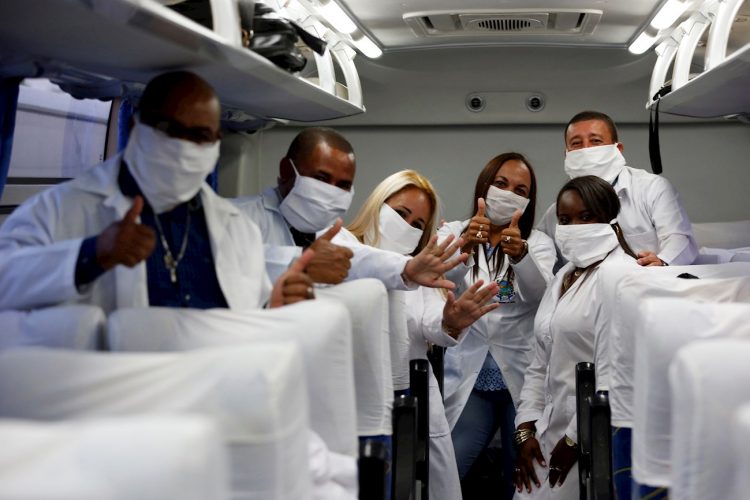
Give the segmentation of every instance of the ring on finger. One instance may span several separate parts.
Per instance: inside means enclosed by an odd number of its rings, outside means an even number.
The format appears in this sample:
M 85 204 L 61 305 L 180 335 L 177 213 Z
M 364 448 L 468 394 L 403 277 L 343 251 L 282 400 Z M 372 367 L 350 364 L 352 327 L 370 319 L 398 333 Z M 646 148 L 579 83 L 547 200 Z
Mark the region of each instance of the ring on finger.
M 312 286 L 308 286 L 306 290 L 306 298 L 309 299 L 314 299 L 315 295 L 314 294 L 314 290 Z
M 505 236 L 503 240 L 506 243 L 510 243 L 511 239 L 511 237 L 509 236 Z
M 481 230 L 476 233 L 476 237 L 477 239 L 481 239 L 483 238 L 483 234 Z
M 483 231 L 483 224 L 479 224 L 479 230 L 480 232 Z

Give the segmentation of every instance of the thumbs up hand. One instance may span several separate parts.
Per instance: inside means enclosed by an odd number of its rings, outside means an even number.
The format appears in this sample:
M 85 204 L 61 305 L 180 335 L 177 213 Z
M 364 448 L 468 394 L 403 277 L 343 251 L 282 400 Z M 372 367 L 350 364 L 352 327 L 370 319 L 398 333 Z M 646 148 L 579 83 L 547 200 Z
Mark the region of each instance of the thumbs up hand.
M 289 269 L 278 278 L 274 284 L 268 306 L 272 308 L 278 307 L 306 300 L 314 299 L 314 293 L 313 282 L 306 272 L 307 268 L 314 257 L 315 252 L 310 249 L 306 249 L 299 258 L 290 265 Z
M 152 229 L 139 223 L 138 218 L 144 206 L 144 199 L 140 196 L 136 196 L 131 207 L 122 220 L 112 223 L 96 238 L 96 256 L 97 262 L 103 269 L 108 270 L 120 264 L 131 268 L 150 256 L 154 249 L 156 236 Z
M 501 231 L 501 236 L 500 243 L 505 254 L 517 261 L 521 259 L 527 253 L 528 249 L 527 243 L 522 238 L 519 226 L 519 222 L 523 213 L 520 209 L 515 211 L 509 226 Z
M 313 281 L 319 283 L 338 284 L 345 280 L 348 275 L 353 255 L 352 251 L 348 248 L 333 244 L 331 241 L 338 233 L 342 229 L 343 222 L 339 217 L 332 227 L 319 237 L 308 247 L 316 253 L 307 267 L 306 273 L 311 277 Z
M 467 228 L 464 232 L 461 237 L 465 241 L 461 249 L 463 253 L 472 254 L 477 245 L 487 243 L 490 229 L 490 221 L 485 215 L 485 201 L 482 197 L 477 199 L 477 211 L 471 219 Z

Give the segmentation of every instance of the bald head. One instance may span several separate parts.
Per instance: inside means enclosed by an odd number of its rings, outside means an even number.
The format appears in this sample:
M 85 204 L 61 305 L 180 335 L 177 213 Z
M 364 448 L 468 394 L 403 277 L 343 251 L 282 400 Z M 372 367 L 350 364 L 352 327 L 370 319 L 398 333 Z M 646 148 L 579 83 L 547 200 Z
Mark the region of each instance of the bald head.
M 281 160 L 280 167 L 279 187 L 282 197 L 286 196 L 294 183 L 295 175 L 292 163 L 300 175 L 314 178 L 348 191 L 352 187 L 355 171 L 355 159 L 352 146 L 345 138 L 333 129 L 324 127 L 310 127 L 299 133 L 293 140 L 285 157 Z
M 292 142 L 287 153 L 287 157 L 292 159 L 297 163 L 301 158 L 309 157 L 318 146 L 325 144 L 332 148 L 352 156 L 354 155 L 351 144 L 341 135 L 333 129 L 325 127 L 311 127 L 305 129 L 298 134 Z
M 139 114 L 142 122 L 159 129 L 174 137 L 200 143 L 216 141 L 220 135 L 220 104 L 214 89 L 204 80 L 191 72 L 179 71 L 162 74 L 151 80 L 144 90 L 139 103 Z

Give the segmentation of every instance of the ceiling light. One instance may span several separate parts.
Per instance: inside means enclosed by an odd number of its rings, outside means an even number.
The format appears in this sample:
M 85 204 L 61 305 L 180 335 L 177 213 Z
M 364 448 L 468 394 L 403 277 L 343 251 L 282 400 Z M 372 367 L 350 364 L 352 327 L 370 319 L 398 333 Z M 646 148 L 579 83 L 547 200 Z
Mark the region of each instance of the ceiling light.
M 382 50 L 369 38 L 365 36 L 353 40 L 355 46 L 366 56 L 373 59 L 382 56 Z
M 690 0 L 668 0 L 661 8 L 651 21 L 650 25 L 659 30 L 665 29 L 671 26 L 685 11 L 690 3 Z
M 357 27 L 345 11 L 333 0 L 330 0 L 326 3 L 321 5 L 319 12 L 332 26 L 334 28 L 341 33 L 349 34 L 354 32 L 357 28 Z
M 637 55 L 642 54 L 648 50 L 654 43 L 657 39 L 657 36 L 651 35 L 644 31 L 632 42 L 628 48 L 629 52 Z

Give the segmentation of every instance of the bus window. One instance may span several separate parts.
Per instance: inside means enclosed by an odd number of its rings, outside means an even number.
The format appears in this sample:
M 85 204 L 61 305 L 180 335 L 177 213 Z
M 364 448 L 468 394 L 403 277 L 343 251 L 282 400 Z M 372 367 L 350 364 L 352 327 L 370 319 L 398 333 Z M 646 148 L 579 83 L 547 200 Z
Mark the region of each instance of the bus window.
M 20 85 L 13 145 L 7 181 L 0 200 L 0 222 L 28 197 L 52 185 L 77 176 L 87 168 L 103 161 L 104 157 L 108 119 L 111 103 L 92 99 L 78 100 L 65 93 L 56 85 L 45 79 L 26 79 Z

